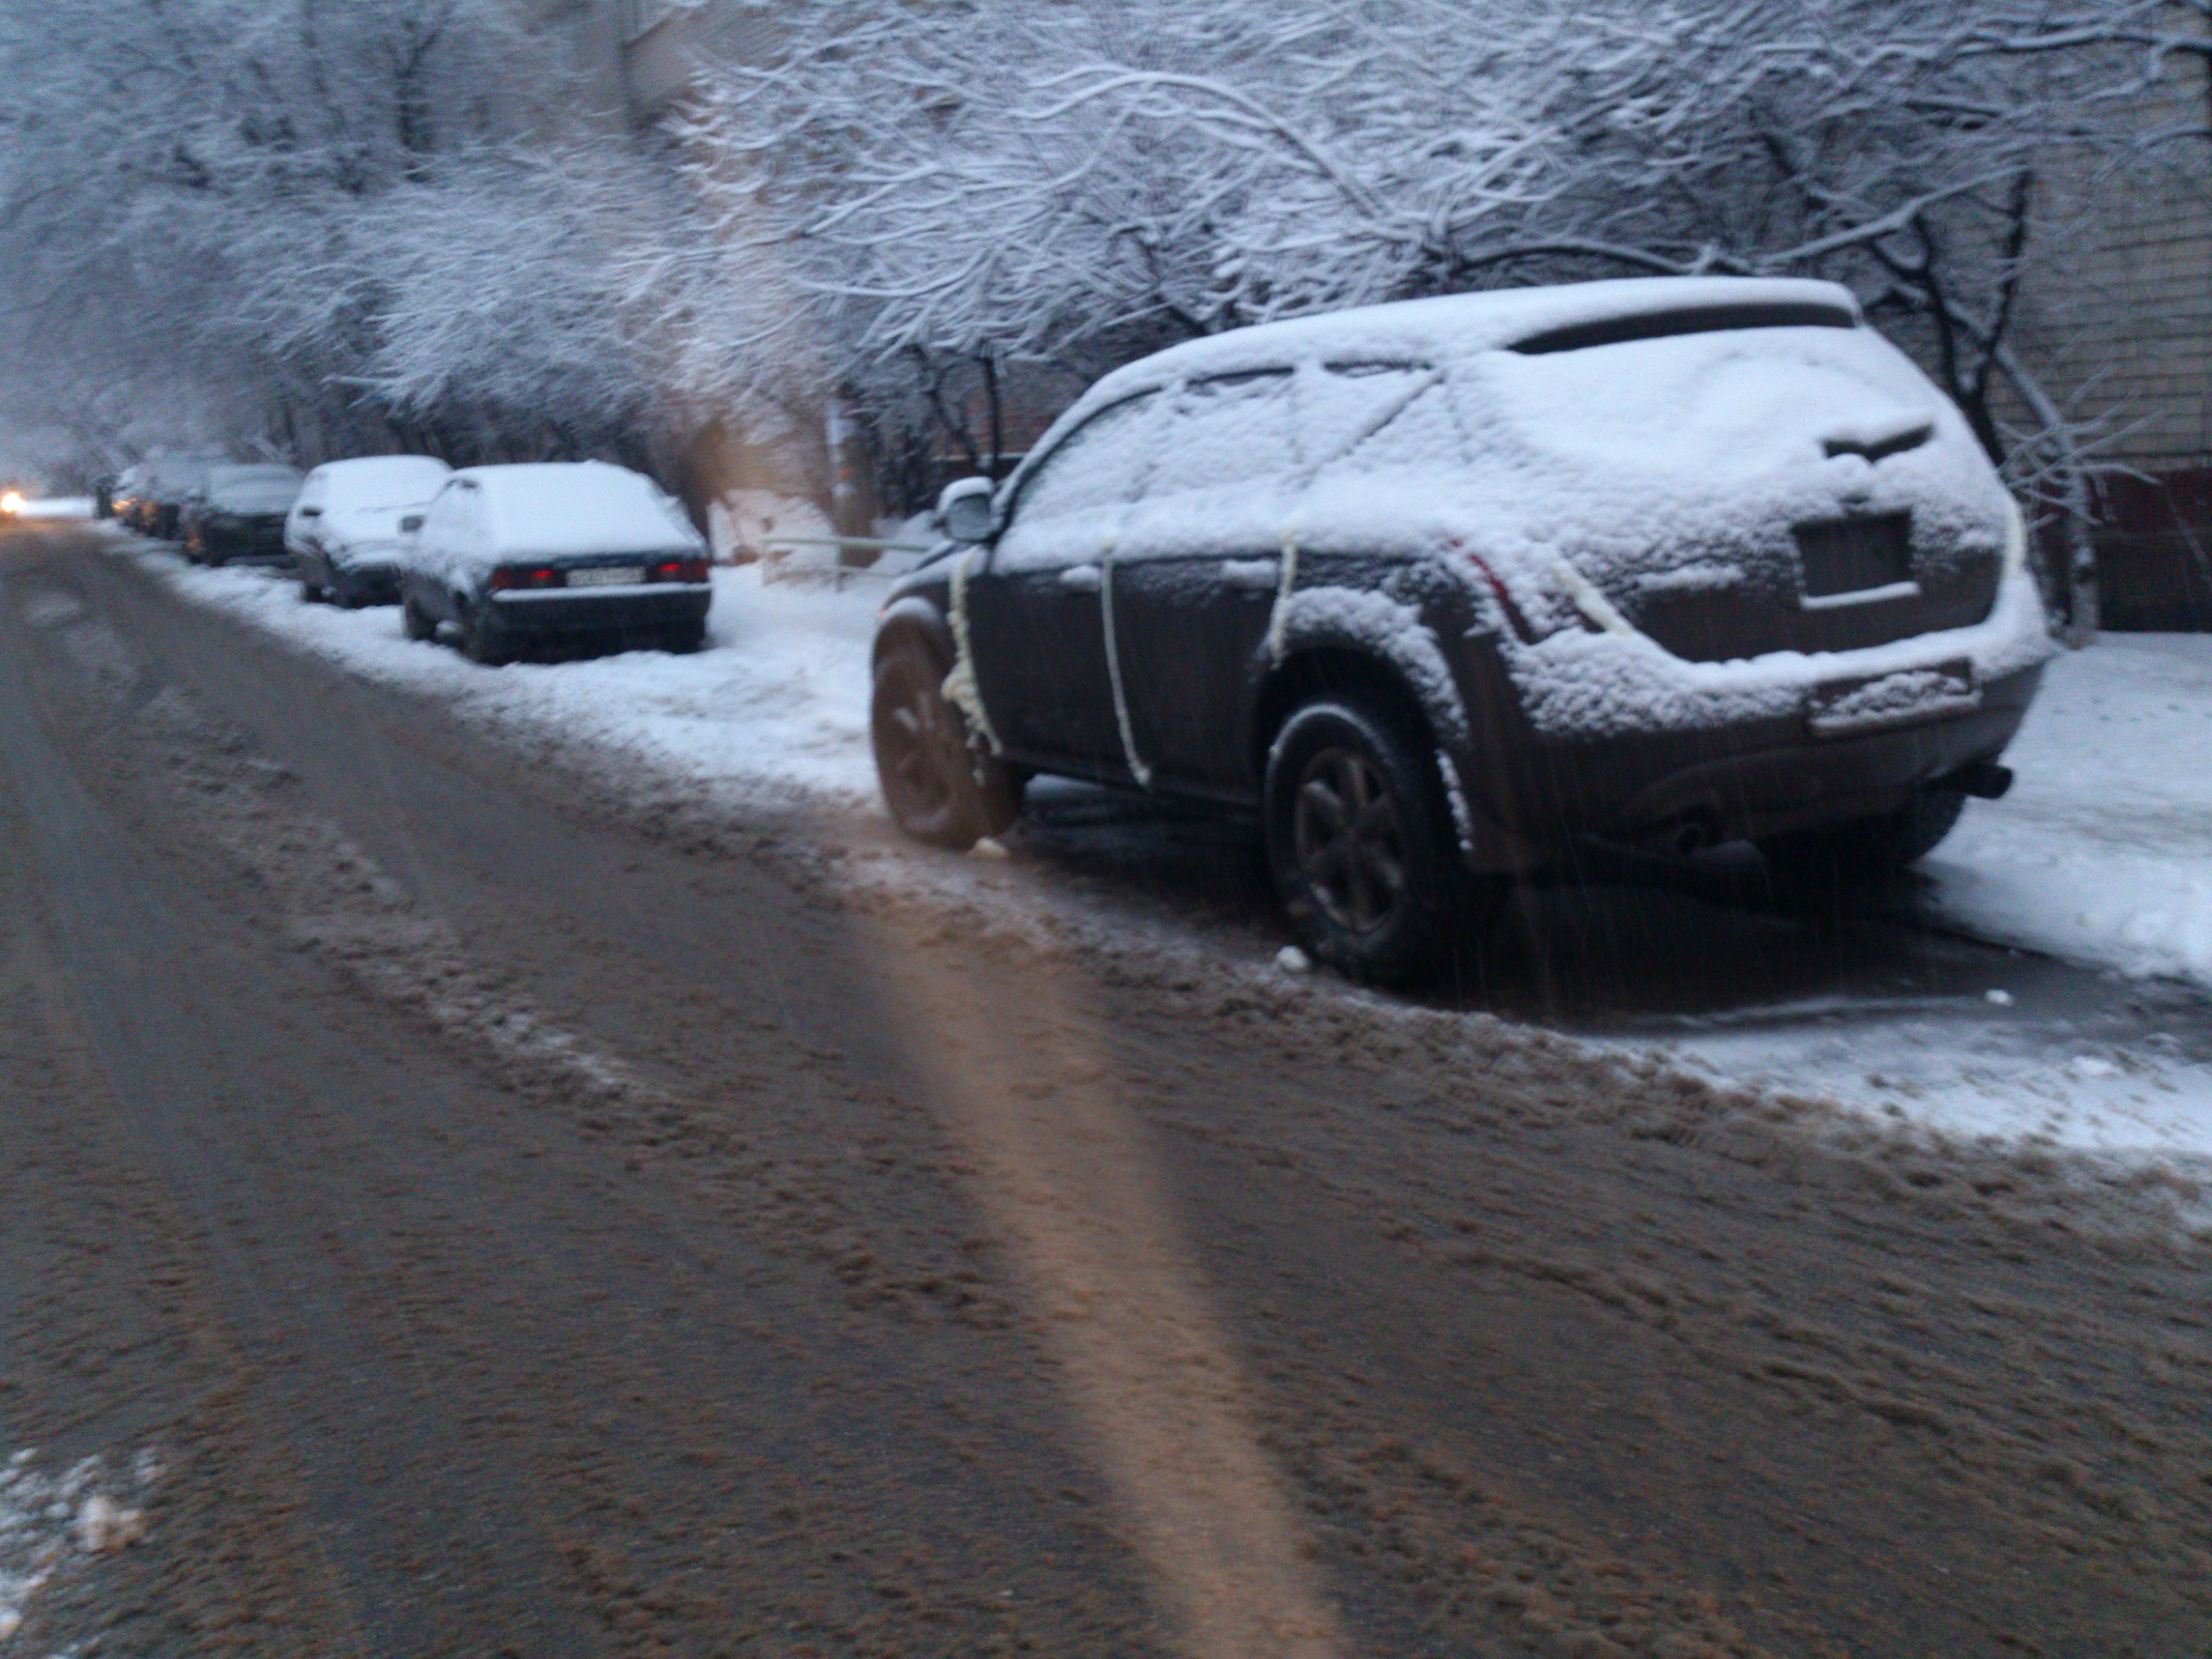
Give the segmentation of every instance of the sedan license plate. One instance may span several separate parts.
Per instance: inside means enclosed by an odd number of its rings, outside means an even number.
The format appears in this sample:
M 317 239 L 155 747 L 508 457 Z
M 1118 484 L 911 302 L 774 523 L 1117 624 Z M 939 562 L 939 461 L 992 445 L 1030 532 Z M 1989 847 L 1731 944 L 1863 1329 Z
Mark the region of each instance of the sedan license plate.
M 644 572 L 641 567 L 607 567 L 568 570 L 567 576 L 567 586 L 573 587 L 605 586 L 642 583 Z

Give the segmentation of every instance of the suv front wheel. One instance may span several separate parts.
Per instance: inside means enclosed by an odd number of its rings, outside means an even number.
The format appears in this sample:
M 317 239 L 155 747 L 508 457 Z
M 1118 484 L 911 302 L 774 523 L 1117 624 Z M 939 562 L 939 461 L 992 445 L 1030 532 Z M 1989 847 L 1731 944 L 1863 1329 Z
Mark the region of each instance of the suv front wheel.
M 888 646 L 876 667 L 871 711 L 871 735 L 880 786 L 893 819 L 903 832 L 925 842 L 961 852 L 1009 827 L 1019 812 L 1020 782 L 1001 762 L 975 755 L 963 717 L 942 693 L 946 671 L 923 643 L 909 637 Z
M 1476 922 L 1470 879 L 1461 863 L 1433 767 L 1396 718 L 1363 700 L 1331 696 L 1304 703 L 1285 721 L 1270 750 L 1263 793 L 1268 859 L 1285 909 L 1312 956 L 1358 980 L 1385 984 L 1410 981 L 1432 969 L 1454 931 Z

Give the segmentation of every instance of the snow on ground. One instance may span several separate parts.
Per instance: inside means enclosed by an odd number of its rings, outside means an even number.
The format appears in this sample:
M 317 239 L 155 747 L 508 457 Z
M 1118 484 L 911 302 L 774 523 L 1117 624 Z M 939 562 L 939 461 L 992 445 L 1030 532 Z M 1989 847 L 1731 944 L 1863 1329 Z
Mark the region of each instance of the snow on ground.
M 1706 1017 L 1657 1046 L 1675 1063 L 1712 1081 L 1825 1098 L 1868 1115 L 1960 1140 L 2018 1139 L 2136 1162 L 2212 1158 L 2212 1044 L 2177 1019 L 2175 1030 L 2117 1033 L 2063 1017 L 2008 1018 L 1969 997 L 1926 997 L 1874 1005 L 1861 998 L 1762 1006 L 1735 1018 Z
M 25 1625 L 40 1595 L 87 1559 L 134 1544 L 143 1535 L 143 1510 L 119 1504 L 110 1493 L 100 1457 L 84 1458 L 58 1476 L 40 1469 L 33 1449 L 18 1449 L 0 1464 L 0 1644 L 6 1644 Z M 131 1485 L 141 1493 L 159 1471 L 151 1454 L 142 1454 L 134 1466 Z
M 726 798 L 787 800 L 827 797 L 845 805 L 874 807 L 876 787 L 867 732 L 869 643 L 884 582 L 859 574 L 839 588 L 824 580 L 765 582 L 761 565 L 714 568 L 708 650 L 684 658 L 651 649 L 582 660 L 511 664 L 493 671 L 467 661 L 448 646 L 406 641 L 395 605 L 350 611 L 302 602 L 296 584 L 255 567 L 197 568 L 167 550 L 146 550 L 137 556 L 179 591 L 385 683 L 433 691 L 489 724 L 591 742 Z
M 449 697 L 465 714 L 526 734 L 575 738 L 730 801 L 828 801 L 879 812 L 866 732 L 867 650 L 882 580 L 766 582 L 760 565 L 717 569 L 708 650 L 690 658 L 641 651 L 604 659 L 482 669 L 446 647 L 407 642 L 393 606 L 350 612 L 301 602 L 295 586 L 258 568 L 203 569 L 117 533 L 143 562 L 185 593 L 346 664 L 366 677 Z M 1934 918 L 1957 931 L 2136 975 L 2185 975 L 2212 986 L 2212 636 L 2114 635 L 2055 662 L 2010 761 L 2020 780 L 2003 802 L 1973 802 L 1960 829 L 1925 866 Z M 1961 1138 L 2020 1137 L 2130 1158 L 2212 1155 L 2212 1040 L 2194 1008 L 2178 1013 L 2173 1031 L 2079 1028 L 2066 1009 L 2013 1008 L 2004 984 L 1938 995 L 1753 1007 L 1603 1046 L 1659 1050 L 1692 1070 L 1759 1088 L 1820 1095 L 1880 1118 Z
M 2117 969 L 2130 975 L 2176 975 L 2212 987 L 2212 635 L 2106 635 L 2089 648 L 2056 659 L 2008 761 L 2018 775 L 2014 790 L 2000 802 L 1972 802 L 1960 828 L 1923 866 L 1935 880 L 1934 911 L 1973 934 Z

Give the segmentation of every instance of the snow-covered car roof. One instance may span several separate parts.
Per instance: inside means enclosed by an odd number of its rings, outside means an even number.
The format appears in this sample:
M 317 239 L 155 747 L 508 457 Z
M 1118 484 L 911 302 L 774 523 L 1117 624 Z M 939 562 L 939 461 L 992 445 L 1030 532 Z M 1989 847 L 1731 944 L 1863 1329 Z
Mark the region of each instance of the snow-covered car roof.
M 493 549 L 499 553 L 537 556 L 605 552 L 697 550 L 704 545 L 680 507 L 646 477 L 609 463 L 583 462 L 522 464 L 473 467 L 456 471 L 449 486 L 474 487 L 480 495 Z
M 422 504 L 435 495 L 451 472 L 446 463 L 435 458 L 416 455 L 389 455 L 353 458 L 322 464 L 309 475 L 325 489 L 325 506 L 338 508 L 398 507 Z
M 1631 278 L 1507 289 L 1393 302 L 1243 328 L 1170 347 L 1113 372 L 1097 382 L 1030 449 L 1032 458 L 1044 457 L 1065 432 L 1105 404 L 1185 379 L 1232 374 L 1313 360 L 1433 363 L 1490 350 L 1553 351 L 1642 335 L 1771 323 L 1857 326 L 1863 317 L 1856 297 L 1842 285 L 1809 279 L 1723 277 Z
M 276 464 L 245 464 L 212 466 L 207 469 L 205 482 L 210 489 L 230 485 L 248 483 L 297 484 L 302 482 L 302 475 L 290 466 Z

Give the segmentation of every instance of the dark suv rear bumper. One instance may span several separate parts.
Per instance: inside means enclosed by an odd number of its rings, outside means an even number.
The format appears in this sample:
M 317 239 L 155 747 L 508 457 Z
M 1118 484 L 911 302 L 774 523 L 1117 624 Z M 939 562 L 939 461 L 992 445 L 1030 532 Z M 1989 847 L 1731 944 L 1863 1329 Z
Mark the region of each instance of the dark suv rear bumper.
M 1475 835 L 1474 861 L 1486 868 L 1527 867 L 1551 862 L 1577 841 L 1592 839 L 1656 850 L 1678 851 L 1883 813 L 1903 805 L 1911 789 L 1939 782 L 1973 763 L 1996 759 L 2014 737 L 2042 675 L 2039 665 L 1984 684 L 1978 707 L 1966 711 L 1844 737 L 1815 738 L 1802 714 L 1702 731 L 1625 735 L 1584 742 L 1532 744 L 1521 759 L 1470 791 L 1474 809 L 1503 835 Z M 1470 782 L 1484 775 L 1469 766 Z

